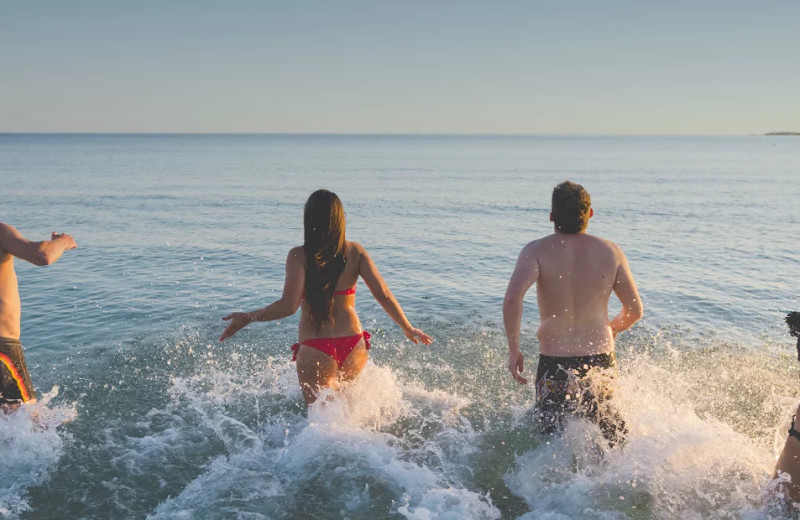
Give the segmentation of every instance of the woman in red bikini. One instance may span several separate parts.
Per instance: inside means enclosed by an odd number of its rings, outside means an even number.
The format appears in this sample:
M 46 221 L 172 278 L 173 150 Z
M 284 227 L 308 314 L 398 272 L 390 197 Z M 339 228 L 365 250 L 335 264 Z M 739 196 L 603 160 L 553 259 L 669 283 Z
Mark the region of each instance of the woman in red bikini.
M 345 215 L 341 201 L 333 192 L 319 189 L 309 197 L 304 210 L 304 245 L 290 250 L 286 263 L 286 275 L 282 298 L 263 308 L 249 312 L 235 312 L 221 319 L 231 322 L 221 336 L 220 341 L 227 339 L 251 322 L 283 319 L 302 309 L 299 324 L 299 342 L 292 347 L 300 385 L 307 403 L 313 403 L 322 387 L 337 387 L 339 381 L 353 380 L 367 363 L 370 334 L 363 330 L 355 310 L 355 286 L 360 275 L 370 291 L 386 312 L 402 329 L 406 337 L 416 343 L 431 344 L 432 338 L 410 324 L 399 304 L 385 283 L 368 253 L 360 244 L 345 240 Z

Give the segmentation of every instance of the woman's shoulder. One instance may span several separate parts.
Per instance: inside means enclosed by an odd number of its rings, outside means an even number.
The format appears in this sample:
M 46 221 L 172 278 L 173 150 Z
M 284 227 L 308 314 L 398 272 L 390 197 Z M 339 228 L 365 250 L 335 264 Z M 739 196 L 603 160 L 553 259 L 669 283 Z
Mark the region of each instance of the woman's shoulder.
M 287 256 L 287 261 L 299 261 L 303 263 L 305 262 L 305 255 L 303 246 L 296 246 L 298 247 L 291 248 Z
M 346 249 L 348 253 L 353 252 L 357 254 L 362 254 L 366 252 L 365 248 L 361 244 L 357 242 L 348 240 L 346 243 Z
M 353 263 L 360 265 L 362 258 L 367 254 L 365 249 L 360 243 L 353 241 L 346 241 L 346 255 L 348 262 Z

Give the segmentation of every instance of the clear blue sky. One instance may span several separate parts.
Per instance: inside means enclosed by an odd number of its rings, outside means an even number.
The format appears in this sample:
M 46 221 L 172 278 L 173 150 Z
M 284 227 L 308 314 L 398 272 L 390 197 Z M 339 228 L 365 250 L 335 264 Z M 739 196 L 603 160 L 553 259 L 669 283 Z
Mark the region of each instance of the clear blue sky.
M 779 130 L 800 131 L 800 1 L 621 1 L 617 0 L 491 1 L 236 1 L 172 0 L 24 1 L 0 0 L 0 132 L 333 132 L 631 134 L 748 134 Z

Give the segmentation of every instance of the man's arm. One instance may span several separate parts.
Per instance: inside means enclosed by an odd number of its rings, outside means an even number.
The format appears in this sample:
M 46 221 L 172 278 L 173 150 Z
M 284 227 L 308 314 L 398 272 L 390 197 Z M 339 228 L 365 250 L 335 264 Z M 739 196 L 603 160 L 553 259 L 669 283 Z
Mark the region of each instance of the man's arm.
M 0 248 L 15 257 L 25 260 L 38 266 L 50 265 L 59 259 L 65 250 L 77 248 L 76 243 L 70 235 L 53 232 L 50 240 L 33 242 L 25 238 L 19 231 L 9 224 L 0 223 Z
M 512 377 L 521 384 L 526 384 L 528 380 L 521 375 L 524 369 L 523 358 L 520 348 L 520 332 L 524 297 L 529 288 L 537 281 L 539 274 L 538 260 L 535 253 L 535 246 L 536 242 L 532 242 L 523 248 L 518 258 L 516 266 L 508 285 L 503 304 L 503 311 L 504 325 L 508 343 L 509 351 L 508 367 Z
M 610 321 L 611 330 L 614 337 L 620 332 L 628 329 L 642 317 L 643 313 L 643 306 L 626 258 L 623 252 L 617 248 L 618 255 L 620 256 L 620 260 L 613 289 L 616 295 L 622 304 L 622 307 L 619 314 Z

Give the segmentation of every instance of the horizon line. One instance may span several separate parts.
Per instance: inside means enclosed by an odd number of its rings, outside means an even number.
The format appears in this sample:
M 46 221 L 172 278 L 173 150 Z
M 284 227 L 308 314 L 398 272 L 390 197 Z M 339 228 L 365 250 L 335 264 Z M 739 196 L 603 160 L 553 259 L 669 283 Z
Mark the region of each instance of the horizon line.
M 690 134 L 672 133 L 656 134 L 598 133 L 484 133 L 462 132 L 157 132 L 120 132 L 116 131 L 106 132 L 60 132 L 39 131 L 31 132 L 18 132 L 0 131 L 0 135 L 48 135 L 55 136 L 59 135 L 92 136 L 112 135 L 121 136 L 284 136 L 343 136 L 364 137 L 368 136 L 405 137 L 538 137 L 764 137 L 770 134 L 792 134 L 792 131 L 773 131 L 761 133 L 737 134 Z

